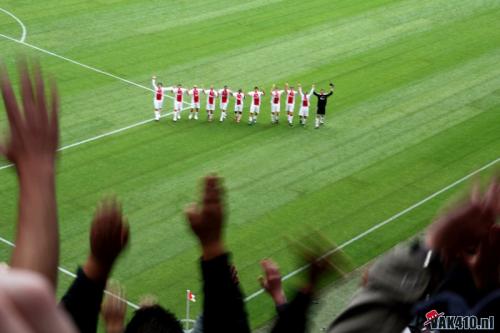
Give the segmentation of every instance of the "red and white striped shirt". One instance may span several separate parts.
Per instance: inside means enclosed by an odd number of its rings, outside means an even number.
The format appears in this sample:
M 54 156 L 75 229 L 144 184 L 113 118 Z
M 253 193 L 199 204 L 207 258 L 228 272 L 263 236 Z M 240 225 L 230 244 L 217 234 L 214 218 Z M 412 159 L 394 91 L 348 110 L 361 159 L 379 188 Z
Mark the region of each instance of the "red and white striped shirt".
M 155 96 L 156 100 L 160 101 L 163 100 L 163 89 L 161 87 L 157 87 L 156 90 Z
M 274 104 L 280 104 L 281 95 L 283 92 L 283 90 L 273 90 L 272 95 L 271 103 Z
M 164 93 L 169 90 L 168 89 L 168 88 L 161 87 L 156 85 L 156 80 L 154 79 L 152 79 L 152 84 L 153 88 L 155 91 L 154 96 L 155 100 L 160 101 L 162 101 L 164 97 Z
M 188 94 L 192 96 L 191 101 L 193 103 L 199 103 L 200 99 L 198 98 L 200 97 L 199 95 L 200 91 L 196 88 L 194 88 L 190 90 L 189 89 Z
M 297 92 L 293 90 L 287 90 L 287 103 L 290 104 L 294 104 L 295 102 L 295 96 Z
M 305 107 L 309 107 L 310 105 L 310 99 L 314 91 L 312 88 L 309 94 L 305 93 L 300 89 L 300 92 L 299 90 L 302 100 L 302 106 Z
M 207 94 L 207 104 L 211 105 L 215 103 L 215 99 L 218 95 L 218 93 L 212 89 L 211 89 L 207 91 L 204 90 L 205 94 Z
M 226 103 L 228 102 L 229 94 L 232 92 L 228 89 L 221 89 L 220 91 L 219 89 L 219 94 L 221 97 L 221 103 Z
M 183 102 L 183 96 L 186 91 L 186 89 L 182 88 L 173 88 L 172 90 L 175 97 L 176 102 Z
M 233 94 L 235 98 L 236 99 L 235 104 L 238 105 L 238 106 L 243 104 L 243 101 L 245 97 L 244 93 L 235 93 L 237 94 Z
M 261 96 L 265 93 L 261 91 L 254 91 L 247 94 L 252 97 L 252 105 L 257 106 L 259 106 L 261 103 Z

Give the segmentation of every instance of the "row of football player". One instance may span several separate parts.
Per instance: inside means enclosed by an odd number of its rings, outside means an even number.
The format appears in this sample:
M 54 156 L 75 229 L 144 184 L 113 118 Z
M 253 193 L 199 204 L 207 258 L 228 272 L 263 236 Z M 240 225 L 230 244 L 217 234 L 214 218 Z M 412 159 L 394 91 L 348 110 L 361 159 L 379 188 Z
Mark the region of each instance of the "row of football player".
M 156 122 L 160 119 L 165 94 L 170 91 L 173 95 L 174 102 L 173 121 L 180 120 L 185 95 L 191 96 L 189 119 L 197 120 L 200 107 L 201 94 L 206 95 L 207 101 L 206 106 L 208 121 L 212 121 L 217 98 L 220 98 L 220 107 L 221 111 L 220 120 L 222 122 L 226 119 L 229 100 L 231 96 L 235 98 L 234 110 L 236 122 L 241 122 L 245 96 L 251 97 L 251 103 L 249 115 L 249 124 L 255 124 L 262 104 L 262 97 L 266 93 L 257 87 L 252 91 L 245 94 L 241 89 L 235 92 L 230 89 L 226 86 L 222 89 L 216 90 L 211 85 L 209 89 L 199 88 L 195 85 L 192 89 L 183 88 L 180 83 L 175 87 L 164 87 L 162 83 L 156 83 L 156 76 L 152 77 L 152 85 L 155 91 L 153 104 Z M 316 123 L 316 128 L 323 124 L 327 100 L 333 93 L 334 85 L 330 83 L 330 93 L 325 93 L 324 89 L 320 89 L 320 93 L 315 93 L 315 85 L 313 85 L 309 93 L 303 91 L 301 85 L 298 83 L 298 91 L 294 91 L 294 86 L 290 87 L 287 82 L 283 91 L 274 85 L 271 90 L 271 120 L 273 124 L 277 124 L 279 120 L 279 115 L 281 107 L 281 94 L 286 93 L 286 108 L 288 124 L 293 127 L 293 117 L 295 106 L 295 99 L 297 95 L 301 97 L 301 104 L 299 112 L 300 124 L 304 126 L 309 115 L 310 100 L 313 93 L 318 99 Z

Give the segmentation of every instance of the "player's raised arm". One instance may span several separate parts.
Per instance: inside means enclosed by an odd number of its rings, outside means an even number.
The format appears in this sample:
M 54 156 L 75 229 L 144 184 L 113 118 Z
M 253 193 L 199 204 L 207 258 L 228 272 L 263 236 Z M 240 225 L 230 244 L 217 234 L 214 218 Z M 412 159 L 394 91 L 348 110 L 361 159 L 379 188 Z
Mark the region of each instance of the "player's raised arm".
M 156 84 L 156 76 L 152 76 L 152 85 L 153 89 L 157 90 L 158 88 Z
M 315 85 L 313 84 L 311 88 L 309 95 L 308 93 L 309 97 L 311 97 L 312 96 L 315 90 Z

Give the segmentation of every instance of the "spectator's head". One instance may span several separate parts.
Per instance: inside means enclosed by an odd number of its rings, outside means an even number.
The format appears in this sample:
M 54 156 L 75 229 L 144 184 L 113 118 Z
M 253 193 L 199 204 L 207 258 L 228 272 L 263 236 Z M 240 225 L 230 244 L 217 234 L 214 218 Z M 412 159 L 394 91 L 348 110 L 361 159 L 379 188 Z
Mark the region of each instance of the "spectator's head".
M 125 329 L 125 333 L 184 333 L 181 324 L 173 314 L 158 305 L 143 307 L 136 311 Z

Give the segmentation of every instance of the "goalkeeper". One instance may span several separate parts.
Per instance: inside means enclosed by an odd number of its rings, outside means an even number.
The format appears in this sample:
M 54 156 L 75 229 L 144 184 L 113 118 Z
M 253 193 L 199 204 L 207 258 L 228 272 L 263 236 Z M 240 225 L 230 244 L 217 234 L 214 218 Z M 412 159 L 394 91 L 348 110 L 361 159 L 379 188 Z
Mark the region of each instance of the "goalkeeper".
M 315 129 L 319 129 L 320 125 L 324 124 L 326 109 L 327 101 L 329 97 L 333 95 L 334 89 L 334 84 L 330 82 L 330 93 L 326 94 L 324 89 L 321 89 L 319 93 L 315 92 L 314 91 L 314 95 L 318 98 L 317 107 L 317 111 L 315 125 Z

